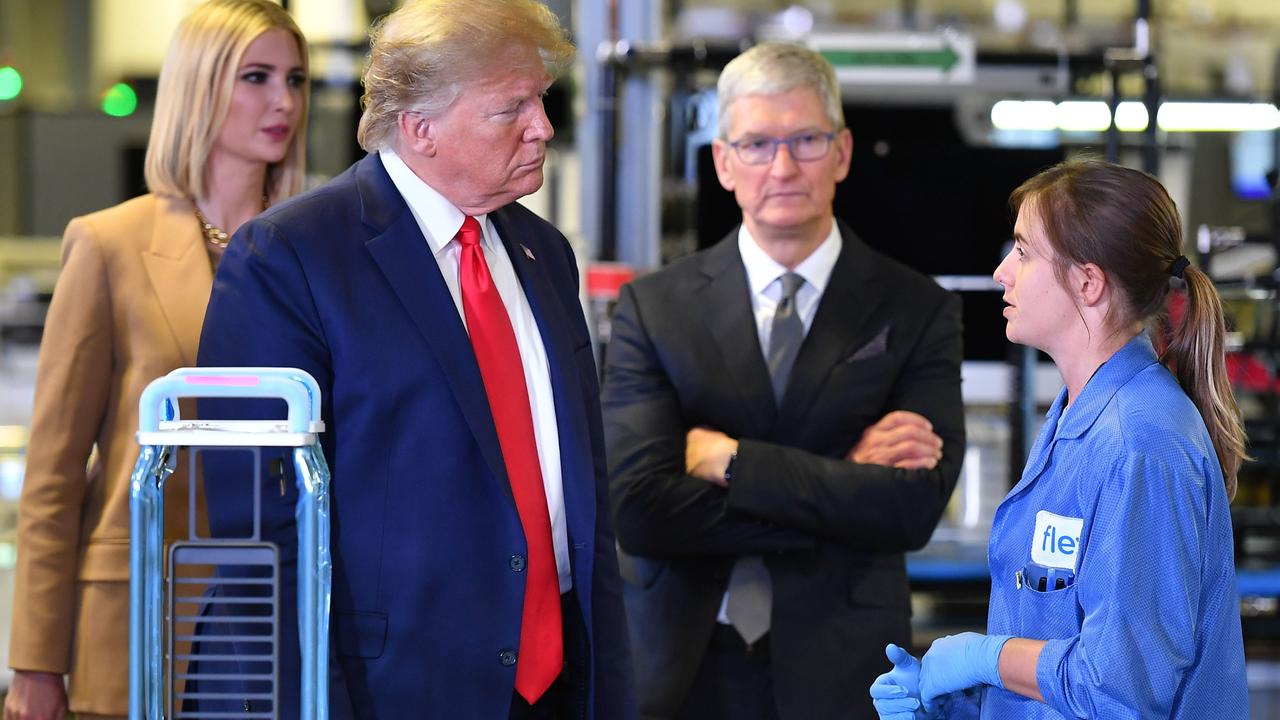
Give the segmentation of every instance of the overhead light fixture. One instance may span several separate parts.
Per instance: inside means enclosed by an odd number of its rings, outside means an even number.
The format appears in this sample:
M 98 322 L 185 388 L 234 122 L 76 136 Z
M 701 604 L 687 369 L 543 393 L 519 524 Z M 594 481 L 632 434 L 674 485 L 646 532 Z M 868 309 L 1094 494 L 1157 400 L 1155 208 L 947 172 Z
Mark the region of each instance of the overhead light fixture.
M 1055 108 L 1056 128 L 1065 131 L 1093 131 L 1107 128 L 1110 122 L 1110 114 L 1108 106 L 1104 103 L 1089 101 L 1064 101 L 1057 104 Z
M 1116 124 L 1119 130 L 1126 132 L 1140 132 L 1147 129 L 1149 122 L 1149 113 L 1144 103 L 1133 101 L 1127 101 L 1119 104 L 1116 110 Z M 1107 128 L 1105 120 L 1100 130 L 1104 132 Z M 1159 109 L 1156 116 L 1159 124 Z M 1105 107 L 1106 103 L 1097 103 Z
M 1161 104 L 1157 116 L 1157 122 L 1161 129 L 1175 132 L 1273 130 L 1280 128 L 1280 112 L 1275 105 L 1268 103 L 1244 103 L 1170 102 Z
M 1111 114 L 1107 102 L 1071 100 L 1054 103 L 1046 100 L 1000 100 L 993 105 L 991 113 L 992 125 L 999 130 L 1028 130 L 1035 131 L 1058 130 L 1066 132 L 1104 132 L 1109 128 Z M 1280 129 L 1280 109 L 1269 103 L 1195 102 L 1172 102 L 1162 102 L 1156 115 L 1159 129 L 1170 132 L 1220 132 Z M 1149 118 L 1145 105 L 1135 101 L 1126 101 L 1119 104 L 1115 115 L 1117 127 L 1124 132 L 1140 132 L 1147 128 Z
M 994 128 L 1005 130 L 1054 130 L 1058 128 L 1058 122 L 1055 103 L 1051 101 L 1025 101 L 1003 100 L 995 103 L 991 111 L 991 117 Z

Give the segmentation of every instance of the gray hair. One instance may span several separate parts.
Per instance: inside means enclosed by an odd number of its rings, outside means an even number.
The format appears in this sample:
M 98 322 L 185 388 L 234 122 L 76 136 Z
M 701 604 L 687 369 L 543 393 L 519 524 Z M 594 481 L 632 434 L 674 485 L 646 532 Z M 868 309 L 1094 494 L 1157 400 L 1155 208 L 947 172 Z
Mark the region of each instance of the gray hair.
M 769 42 L 757 45 L 742 53 L 726 65 L 717 82 L 718 102 L 718 128 L 720 139 L 728 140 L 730 124 L 729 112 L 733 103 L 740 97 L 748 95 L 779 95 L 798 88 L 812 88 L 819 94 L 828 120 L 837 131 L 845 127 L 840 91 L 833 67 L 821 54 L 802 46 L 786 43 Z
M 556 77 L 572 60 L 574 49 L 554 13 L 537 0 L 407 0 L 401 7 L 377 23 L 371 32 L 371 49 L 363 76 L 362 114 L 356 139 L 367 152 L 394 147 L 399 113 L 410 110 L 433 118 L 448 108 L 461 93 L 465 84 L 490 69 L 487 61 L 508 46 L 522 44 L 536 48 L 549 75 Z

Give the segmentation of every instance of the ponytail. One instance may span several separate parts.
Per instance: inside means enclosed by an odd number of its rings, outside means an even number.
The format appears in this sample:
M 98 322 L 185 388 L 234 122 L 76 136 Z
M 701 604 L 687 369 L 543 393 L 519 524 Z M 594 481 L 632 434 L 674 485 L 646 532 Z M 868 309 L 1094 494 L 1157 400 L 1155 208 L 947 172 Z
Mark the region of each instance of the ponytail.
M 1178 326 L 1171 329 L 1169 345 L 1159 355 L 1201 414 L 1220 464 L 1229 499 L 1235 495 L 1238 469 L 1246 456 L 1243 423 L 1227 378 L 1224 353 L 1225 324 L 1221 302 L 1210 278 L 1182 257 L 1183 231 L 1177 207 L 1165 188 L 1151 175 L 1101 160 L 1076 158 L 1047 169 L 1023 183 L 1009 198 L 1015 212 L 1031 200 L 1054 256 L 1054 272 L 1063 286 L 1070 266 L 1092 263 L 1103 269 L 1122 297 L 1117 327 L 1158 316 L 1168 299 L 1171 275 L 1184 279 L 1188 306 Z
M 1245 458 L 1245 434 L 1239 409 L 1228 382 L 1224 353 L 1225 322 L 1221 301 L 1209 277 L 1197 268 L 1188 265 L 1183 271 L 1187 299 L 1185 315 L 1176 327 L 1172 327 L 1169 345 L 1161 355 L 1161 361 L 1168 367 L 1198 409 L 1207 428 L 1222 470 L 1229 500 L 1235 496 L 1239 466 Z

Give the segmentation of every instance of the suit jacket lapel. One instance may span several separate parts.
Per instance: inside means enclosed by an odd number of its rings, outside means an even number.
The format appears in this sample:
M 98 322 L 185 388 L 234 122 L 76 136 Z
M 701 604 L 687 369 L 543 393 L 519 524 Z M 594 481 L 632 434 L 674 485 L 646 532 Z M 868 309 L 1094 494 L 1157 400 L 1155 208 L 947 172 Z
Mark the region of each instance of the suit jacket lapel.
M 842 248 L 820 302 L 813 322 L 801 347 L 791 374 L 776 425 L 783 433 L 788 428 L 803 427 L 801 422 L 833 370 L 860 337 L 867 319 L 879 304 L 878 279 L 874 270 L 875 257 L 847 226 L 841 223 Z
M 356 183 L 362 199 L 362 221 L 380 234 L 367 241 L 366 247 L 436 358 L 491 471 L 509 496 L 510 485 L 483 383 L 466 330 L 456 310 L 456 306 L 429 247 L 408 207 L 390 179 L 376 154 L 370 154 L 359 163 L 356 172 Z
M 521 238 L 528 239 L 532 231 L 525 227 L 511 214 L 500 209 L 490 215 L 511 261 L 533 314 L 547 353 L 554 393 L 557 399 L 563 398 L 570 403 L 567 407 L 583 407 L 581 390 L 573 363 L 573 355 L 577 348 L 564 321 L 557 294 L 538 259 L 525 254 Z M 571 437 L 587 437 L 587 430 L 582 413 L 568 413 L 580 427 L 574 428 Z M 561 418 L 558 411 L 558 425 L 567 418 Z
M 708 283 L 697 291 L 699 314 L 707 334 L 715 341 L 726 370 L 725 386 L 733 389 L 731 395 L 740 402 L 741 416 L 752 419 L 752 434 L 759 436 L 774 424 L 777 408 L 755 321 L 746 274 L 737 245 L 737 229 L 702 256 L 700 269 Z
M 539 260 L 536 254 L 526 252 L 521 240 L 531 240 L 535 231 L 525 226 L 515 214 L 499 209 L 489 215 L 507 252 L 534 317 L 547 354 L 559 439 L 566 511 L 568 519 L 578 517 L 570 506 L 571 501 L 582 501 L 581 508 L 587 512 L 587 523 L 570 525 L 571 536 L 582 537 L 594 524 L 595 490 L 591 448 L 583 441 L 590 436 L 585 410 L 586 406 L 573 355 L 578 350 L 569 328 L 566 324 L 556 289 L 552 287 L 543 263 L 552 259 Z M 569 493 L 570 485 L 576 489 Z
M 155 212 L 150 246 L 142 255 L 142 261 L 185 365 L 195 365 L 204 314 L 211 292 L 213 275 L 210 259 L 201 237 L 190 201 L 154 196 Z

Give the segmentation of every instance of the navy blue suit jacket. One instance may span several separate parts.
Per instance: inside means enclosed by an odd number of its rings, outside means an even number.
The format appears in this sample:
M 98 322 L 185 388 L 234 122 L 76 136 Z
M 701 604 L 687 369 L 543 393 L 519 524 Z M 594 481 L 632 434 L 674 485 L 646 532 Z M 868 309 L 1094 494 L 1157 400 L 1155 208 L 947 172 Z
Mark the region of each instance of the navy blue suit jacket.
M 516 668 L 502 663 L 505 650 L 518 649 L 525 575 L 511 558 L 527 550 L 479 371 L 466 331 L 434 258 L 413 217 L 376 155 L 368 155 L 330 183 L 265 213 L 239 230 L 220 264 L 203 331 L 199 360 L 205 366 L 295 366 L 312 373 L 323 391 L 324 453 L 332 471 L 333 630 L 331 717 L 507 718 Z M 513 203 L 491 214 L 531 306 L 546 348 L 558 426 L 573 582 L 589 636 L 588 716 L 600 720 L 635 717 L 634 700 L 613 533 L 608 520 L 596 366 L 579 300 L 575 260 L 564 235 L 523 207 Z M 263 488 L 265 534 L 282 546 L 284 593 L 281 717 L 297 716 L 294 484 L 270 481 Z M 209 521 L 215 536 L 245 535 L 252 518 L 244 481 L 226 472 L 229 465 L 205 462 Z M 276 410 L 260 401 L 224 400 L 201 403 L 204 417 L 264 417 Z

